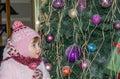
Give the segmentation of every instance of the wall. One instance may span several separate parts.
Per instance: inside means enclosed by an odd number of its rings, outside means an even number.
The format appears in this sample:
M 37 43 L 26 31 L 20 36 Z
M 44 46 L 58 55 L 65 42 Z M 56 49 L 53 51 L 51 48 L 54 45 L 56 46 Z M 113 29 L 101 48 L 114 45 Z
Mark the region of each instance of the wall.
M 12 25 L 15 20 L 19 20 L 23 21 L 24 24 L 28 26 L 32 27 L 33 23 L 33 18 L 31 17 L 33 17 L 32 13 L 33 11 L 32 4 L 32 0 L 10 0 L 10 1 L 11 6 L 16 10 L 14 11 L 18 12 L 18 15 L 11 15 L 11 27 Z M 6 33 L 3 33 L 2 35 L 3 39 L 2 37 L 3 41 L 3 45 L 7 44 L 6 43 L 6 38 L 7 40 L 6 35 Z M 2 22 L 5 23 L 6 21 L 6 16 L 5 12 L 2 12 Z M 1 0 L 2 4 L 3 3 L 7 0 Z
M 20 20 L 24 22 L 24 24 L 29 25 L 27 26 L 32 26 L 32 11 L 33 13 L 32 6 L 32 0 L 10 0 L 11 6 L 16 10 L 14 11 L 18 12 L 18 15 L 11 15 L 11 24 L 16 20 Z M 3 19 L 2 19 L 4 23 L 6 21 L 5 14 L 5 12 L 3 12 L 2 15 L 3 15 Z M 6 0 L 1 0 L 3 2 Z

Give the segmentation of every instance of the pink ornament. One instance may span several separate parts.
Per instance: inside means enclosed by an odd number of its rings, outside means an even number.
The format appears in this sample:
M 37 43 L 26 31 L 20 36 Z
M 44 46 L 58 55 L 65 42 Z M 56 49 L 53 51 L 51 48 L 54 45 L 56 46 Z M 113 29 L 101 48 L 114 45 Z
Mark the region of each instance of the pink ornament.
M 113 0 L 99 0 L 100 5 L 104 8 L 108 7 L 112 4 Z
M 49 34 L 45 37 L 46 39 L 46 40 L 48 43 L 53 42 L 54 38 L 55 37 L 51 34 Z
M 47 71 L 51 71 L 52 69 L 52 65 L 49 63 L 45 63 L 45 68 L 46 66 Z
M 118 20 L 113 23 L 113 28 L 117 30 L 120 30 L 120 21 Z
M 82 10 L 86 9 L 86 0 L 79 0 L 78 5 L 79 6 L 77 6 L 79 10 Z
M 95 24 L 99 24 L 101 22 L 101 18 L 100 15 L 96 14 L 92 16 L 92 22 Z
M 64 5 L 64 1 L 62 0 L 54 0 L 53 3 L 53 7 L 56 8 L 62 8 Z
M 90 61 L 86 59 L 85 60 L 81 60 L 80 64 L 79 65 L 80 69 L 85 70 L 86 68 L 87 70 L 90 65 Z

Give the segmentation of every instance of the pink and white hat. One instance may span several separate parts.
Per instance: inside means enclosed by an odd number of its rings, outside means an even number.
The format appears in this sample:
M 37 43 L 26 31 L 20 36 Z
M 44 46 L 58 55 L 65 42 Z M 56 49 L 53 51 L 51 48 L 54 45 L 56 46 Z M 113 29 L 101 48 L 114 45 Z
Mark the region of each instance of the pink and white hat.
M 12 26 L 13 30 L 13 32 L 11 36 L 11 41 L 15 49 L 22 55 L 26 57 L 30 55 L 27 54 L 29 54 L 28 51 L 28 46 L 31 40 L 35 37 L 40 37 L 40 35 L 32 29 L 30 27 L 26 26 L 20 21 L 15 21 Z

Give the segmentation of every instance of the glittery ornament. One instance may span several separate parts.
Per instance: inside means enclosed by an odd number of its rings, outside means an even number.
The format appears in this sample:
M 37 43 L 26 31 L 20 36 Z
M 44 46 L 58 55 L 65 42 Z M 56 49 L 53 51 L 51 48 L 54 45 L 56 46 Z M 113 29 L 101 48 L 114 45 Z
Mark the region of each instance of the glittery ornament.
M 87 59 L 83 60 L 81 60 L 79 65 L 80 69 L 84 70 L 88 69 L 90 65 L 90 61 Z
M 49 34 L 45 37 L 47 42 L 50 43 L 54 41 L 54 36 L 51 34 Z
M 72 18 L 78 17 L 77 16 L 77 10 L 75 9 L 71 9 L 68 11 L 68 15 Z
M 71 72 L 72 72 L 69 66 L 64 66 L 62 69 L 62 74 L 65 76 L 70 76 Z
M 92 22 L 95 24 L 99 24 L 101 22 L 101 18 L 100 15 L 96 14 L 92 16 Z
M 89 45 L 88 43 L 88 49 L 90 52 L 94 52 L 96 49 L 96 45 L 94 43 L 90 43 Z
M 62 8 L 64 5 L 64 1 L 62 0 L 54 0 L 53 3 L 53 7 L 56 8 Z
M 52 69 L 52 65 L 49 63 L 45 63 L 45 68 L 46 66 L 47 71 L 51 71 Z
M 81 49 L 78 45 L 74 44 L 72 45 L 70 45 L 66 50 L 66 56 L 68 61 L 71 62 L 76 62 L 74 61 L 79 60 L 82 55 L 82 53 Z
M 117 30 L 120 30 L 120 21 L 118 20 L 113 23 L 113 28 Z
M 101 6 L 101 7 L 105 8 L 110 6 L 112 4 L 113 0 L 99 0 L 99 2 Z
M 86 0 L 79 0 L 78 5 L 79 6 L 77 6 L 79 10 L 83 10 L 86 9 L 87 4 L 86 6 Z

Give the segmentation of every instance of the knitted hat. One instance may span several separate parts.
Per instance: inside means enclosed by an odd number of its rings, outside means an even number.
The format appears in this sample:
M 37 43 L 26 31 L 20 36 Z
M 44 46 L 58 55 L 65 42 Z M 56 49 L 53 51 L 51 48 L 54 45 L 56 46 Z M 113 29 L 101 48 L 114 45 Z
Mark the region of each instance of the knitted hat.
M 20 21 L 15 21 L 12 26 L 13 30 L 13 32 L 11 36 L 11 41 L 15 49 L 22 55 L 26 57 L 30 56 L 29 55 L 28 48 L 28 46 L 31 40 L 35 37 L 40 37 L 40 35 L 32 29 L 30 27 L 26 26 Z

